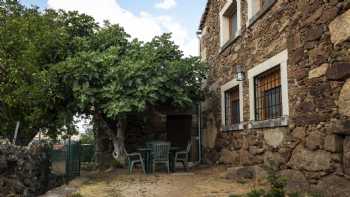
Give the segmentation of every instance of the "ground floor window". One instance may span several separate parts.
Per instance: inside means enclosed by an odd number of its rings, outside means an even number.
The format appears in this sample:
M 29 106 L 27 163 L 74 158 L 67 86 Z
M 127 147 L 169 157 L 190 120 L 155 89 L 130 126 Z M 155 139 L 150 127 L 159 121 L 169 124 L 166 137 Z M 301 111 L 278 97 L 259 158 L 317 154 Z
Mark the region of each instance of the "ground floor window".
M 238 130 L 243 129 L 242 125 L 241 124 L 243 121 L 243 82 L 234 79 L 224 84 L 221 88 L 221 104 L 222 124 L 223 128 L 225 131 L 234 130 Z
M 254 66 L 248 71 L 249 89 L 249 99 L 251 127 L 265 127 L 273 125 L 276 126 L 284 126 L 288 125 L 289 106 L 288 91 L 288 68 L 287 64 L 288 56 L 288 51 L 285 50 L 274 56 L 262 63 Z M 271 122 L 266 122 L 266 120 L 273 120 L 275 124 L 270 124 Z M 263 121 L 267 124 L 262 124 Z
M 273 119 L 278 118 L 282 116 L 282 103 L 281 88 L 281 84 L 280 65 L 279 65 L 255 77 L 254 81 L 255 83 L 255 120 L 262 120 Z
M 240 123 L 240 107 L 239 92 L 239 88 L 238 86 L 225 91 L 225 125 L 231 125 Z

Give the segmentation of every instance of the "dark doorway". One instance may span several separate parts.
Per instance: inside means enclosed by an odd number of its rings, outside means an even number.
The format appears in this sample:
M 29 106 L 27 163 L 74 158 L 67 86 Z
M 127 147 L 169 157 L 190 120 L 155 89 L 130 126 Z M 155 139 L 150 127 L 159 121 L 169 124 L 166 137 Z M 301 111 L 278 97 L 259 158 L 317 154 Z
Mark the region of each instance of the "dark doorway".
M 187 143 L 191 140 L 192 120 L 192 115 L 168 115 L 167 118 L 167 139 L 175 146 L 186 147 Z

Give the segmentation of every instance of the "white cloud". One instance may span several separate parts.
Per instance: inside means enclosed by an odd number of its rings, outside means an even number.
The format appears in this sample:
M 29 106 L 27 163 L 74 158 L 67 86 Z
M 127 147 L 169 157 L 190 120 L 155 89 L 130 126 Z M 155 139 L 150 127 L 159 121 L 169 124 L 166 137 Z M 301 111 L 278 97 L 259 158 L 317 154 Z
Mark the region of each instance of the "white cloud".
M 167 10 L 168 9 L 172 8 L 176 6 L 176 1 L 174 0 L 160 0 L 160 2 L 155 5 L 156 8 L 163 9 Z
M 195 43 L 196 37 L 190 35 L 184 26 L 169 16 L 155 16 L 146 12 L 140 12 L 139 14 L 135 14 L 121 7 L 117 0 L 98 0 L 100 1 L 92 0 L 48 0 L 48 7 L 53 9 L 74 10 L 93 16 L 101 24 L 104 20 L 108 20 L 112 23 L 117 23 L 124 27 L 125 31 L 133 37 L 145 41 L 150 41 L 155 36 L 167 32 L 171 32 L 175 43 L 180 46 L 181 50 L 183 50 L 185 55 L 198 55 L 198 47 Z

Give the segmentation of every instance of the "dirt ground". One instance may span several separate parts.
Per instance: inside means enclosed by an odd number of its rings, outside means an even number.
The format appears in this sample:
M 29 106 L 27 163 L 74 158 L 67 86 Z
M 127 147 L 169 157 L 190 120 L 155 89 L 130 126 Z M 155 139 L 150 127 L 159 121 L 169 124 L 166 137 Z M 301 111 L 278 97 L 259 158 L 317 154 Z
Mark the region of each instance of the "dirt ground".
M 224 167 L 213 167 L 209 168 L 201 168 L 193 169 L 186 173 L 181 172 L 170 174 L 160 172 L 153 175 L 143 175 L 140 170 L 130 175 L 124 170 L 118 170 L 109 172 L 95 173 L 97 172 L 88 173 L 84 178 L 88 177 L 86 182 L 79 186 L 77 191 L 84 197 L 227 197 L 233 194 L 237 195 L 246 193 L 252 189 L 255 185 L 254 183 L 239 183 L 224 179 L 222 174 L 226 171 Z

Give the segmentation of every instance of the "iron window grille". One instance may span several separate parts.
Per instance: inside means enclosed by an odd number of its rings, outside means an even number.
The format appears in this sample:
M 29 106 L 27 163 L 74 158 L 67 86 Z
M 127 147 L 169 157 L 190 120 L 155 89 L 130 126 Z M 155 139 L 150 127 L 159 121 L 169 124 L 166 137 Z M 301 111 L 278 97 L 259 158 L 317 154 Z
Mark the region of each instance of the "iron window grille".
M 255 77 L 254 81 L 255 85 L 254 84 L 255 92 L 255 120 L 260 121 L 264 120 L 280 118 L 282 115 L 282 103 L 281 86 L 281 82 L 280 65 L 279 65 Z
M 240 107 L 239 92 L 239 88 L 238 86 L 225 91 L 225 125 L 228 126 L 232 126 L 232 125 L 240 123 Z

